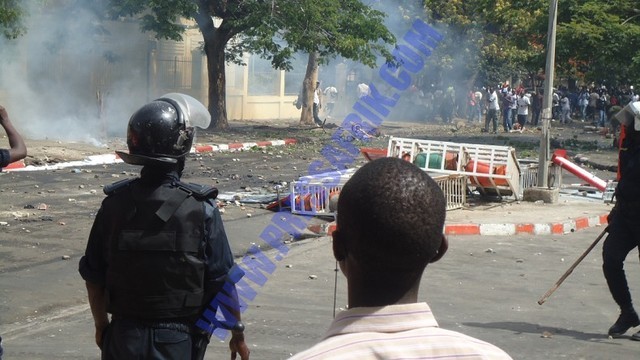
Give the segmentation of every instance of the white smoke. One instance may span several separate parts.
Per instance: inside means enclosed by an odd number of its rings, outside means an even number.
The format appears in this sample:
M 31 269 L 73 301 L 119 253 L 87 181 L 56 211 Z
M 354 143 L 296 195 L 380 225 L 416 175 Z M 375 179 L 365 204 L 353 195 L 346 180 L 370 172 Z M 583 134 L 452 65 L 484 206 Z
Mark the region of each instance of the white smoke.
M 140 51 L 140 44 L 133 42 L 125 35 L 110 32 L 103 27 L 94 14 L 79 7 L 52 10 L 35 6 L 34 1 L 27 2 L 25 23 L 27 30 L 25 35 L 13 40 L 0 38 L 0 103 L 6 107 L 15 125 L 24 136 L 31 139 L 45 139 L 101 143 L 109 136 L 124 136 L 128 119 L 132 112 L 147 100 L 147 85 L 145 64 L 146 44 Z M 125 61 L 144 65 L 127 67 L 117 66 Z

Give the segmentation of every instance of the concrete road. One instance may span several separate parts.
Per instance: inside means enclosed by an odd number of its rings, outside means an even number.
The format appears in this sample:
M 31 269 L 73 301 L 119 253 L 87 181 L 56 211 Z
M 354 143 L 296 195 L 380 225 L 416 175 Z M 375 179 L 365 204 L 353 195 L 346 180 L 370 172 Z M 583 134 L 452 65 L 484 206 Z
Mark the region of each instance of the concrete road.
M 429 266 L 421 284 L 420 298 L 430 304 L 441 326 L 491 342 L 506 350 L 515 359 L 635 359 L 640 351 L 640 343 L 627 339 L 608 339 L 605 332 L 618 315 L 601 273 L 600 245 L 581 263 L 559 289 L 541 306 L 536 302 L 585 250 L 602 229 L 590 228 L 578 232 L 552 236 L 459 236 L 450 238 L 451 246 L 448 254 L 439 262 Z M 264 285 L 255 289 L 258 293 L 243 315 L 247 328 L 246 335 L 254 359 L 268 360 L 283 359 L 315 343 L 323 334 L 333 316 L 335 263 L 331 254 L 329 237 L 290 243 L 290 251 Z M 91 315 L 86 305 L 75 304 L 42 317 L 35 314 L 28 323 L 2 326 L 8 359 L 98 359 L 98 352 L 93 343 Z M 76 278 L 65 280 L 65 274 L 75 274 L 75 265 L 65 269 L 58 263 L 42 265 L 41 271 L 47 271 L 52 277 L 61 276 L 61 287 L 68 281 L 69 291 L 83 291 Z M 634 254 L 628 260 L 628 274 L 634 298 L 640 299 L 640 270 Z M 216 340 L 209 347 L 207 359 L 226 358 L 226 343 Z M 340 273 L 337 283 L 337 312 L 346 305 L 346 282 Z M 35 288 L 31 295 L 20 293 L 26 307 L 36 302 L 53 301 Z M 19 274 L 23 280 L 28 279 L 28 274 Z M 266 252 L 273 258 L 276 252 Z

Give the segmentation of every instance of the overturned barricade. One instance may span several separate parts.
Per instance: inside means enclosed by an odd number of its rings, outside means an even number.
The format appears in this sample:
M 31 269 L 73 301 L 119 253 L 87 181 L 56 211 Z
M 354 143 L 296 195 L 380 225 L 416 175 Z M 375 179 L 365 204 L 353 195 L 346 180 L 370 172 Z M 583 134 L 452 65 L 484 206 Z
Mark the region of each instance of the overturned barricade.
M 402 158 L 413 163 L 430 174 L 441 174 L 463 176 L 468 179 L 468 186 L 473 187 L 480 193 L 484 195 L 511 196 L 520 200 L 522 191 L 520 181 L 521 169 L 515 154 L 515 148 L 504 146 L 473 144 L 391 137 L 388 144 L 387 155 Z
M 537 162 L 518 162 L 514 148 L 507 146 L 489 145 L 391 137 L 387 149 L 373 148 L 360 148 L 362 155 L 369 161 L 388 156 L 401 158 L 414 164 L 428 173 L 440 186 L 445 196 L 448 210 L 460 209 L 467 204 L 467 194 L 475 190 L 482 195 L 504 197 L 511 196 L 516 200 L 522 200 L 524 188 L 537 186 L 538 166 Z M 292 212 L 298 214 L 335 216 L 338 196 L 342 187 L 355 171 L 355 168 L 301 177 L 290 184 L 290 204 Z M 551 163 L 549 184 L 560 184 L 562 175 L 560 166 Z
M 335 217 L 337 210 L 337 202 L 340 191 L 349 178 L 355 173 L 356 169 L 348 169 L 341 171 L 336 171 L 300 177 L 298 180 L 290 183 L 290 202 L 291 212 L 295 214 L 321 216 L 330 216 Z M 445 195 L 447 210 L 462 208 L 466 203 L 467 179 L 464 175 L 454 174 L 433 174 L 432 177 L 440 187 Z M 381 157 L 382 153 L 379 150 L 374 158 Z M 372 160 L 372 158 L 367 157 L 367 159 Z

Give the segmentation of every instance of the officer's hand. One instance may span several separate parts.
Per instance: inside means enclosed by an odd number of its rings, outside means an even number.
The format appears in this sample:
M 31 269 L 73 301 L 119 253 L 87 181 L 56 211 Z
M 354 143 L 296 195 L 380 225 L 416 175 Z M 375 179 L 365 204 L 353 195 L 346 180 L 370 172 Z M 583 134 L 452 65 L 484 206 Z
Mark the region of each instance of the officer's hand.
M 237 359 L 237 355 L 240 355 L 241 360 L 249 360 L 250 351 L 245 342 L 243 333 L 232 333 L 232 337 L 229 343 L 230 351 L 231 349 L 231 360 Z
M 617 217 L 619 210 L 614 206 L 610 212 L 607 216 L 607 223 L 609 224 Z
M 5 108 L 1 105 L 0 106 L 0 124 L 3 124 L 5 120 L 8 120 L 8 114 Z
M 102 350 L 103 340 L 104 334 L 108 326 L 108 324 L 107 324 L 100 326 L 96 325 L 95 340 L 98 347 Z

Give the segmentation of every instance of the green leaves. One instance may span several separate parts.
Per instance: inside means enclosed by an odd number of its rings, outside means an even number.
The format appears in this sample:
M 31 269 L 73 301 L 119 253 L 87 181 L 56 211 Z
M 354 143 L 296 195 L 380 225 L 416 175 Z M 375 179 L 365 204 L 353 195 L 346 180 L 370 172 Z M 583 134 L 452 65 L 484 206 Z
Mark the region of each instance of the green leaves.
M 25 15 L 20 5 L 20 0 L 0 0 L 0 32 L 5 38 L 14 39 L 21 35 L 25 30 L 22 20 Z
M 460 56 L 465 58 L 459 62 L 467 65 L 457 69 L 453 73 L 471 75 L 477 71 L 482 81 L 493 83 L 520 74 L 534 74 L 544 69 L 547 40 L 550 0 L 424 0 L 427 21 L 445 26 L 447 35 L 438 52 L 440 63 L 444 68 L 451 57 Z M 610 84 L 639 83 L 640 75 L 637 60 L 640 55 L 640 14 L 636 0 L 563 0 L 558 2 L 558 20 L 556 40 L 556 78 L 571 78 L 587 81 L 605 81 Z
M 244 34 L 243 41 L 252 51 L 272 61 L 274 68 L 289 69 L 293 55 L 300 52 L 309 53 L 318 53 L 320 63 L 325 62 L 337 55 L 364 63 L 375 67 L 377 55 L 382 55 L 391 60 L 391 55 L 385 44 L 395 43 L 395 39 L 384 25 L 384 14 L 371 8 L 356 0 L 284 0 L 275 2 L 278 6 L 270 10 L 268 16 L 263 16 L 260 23 Z

